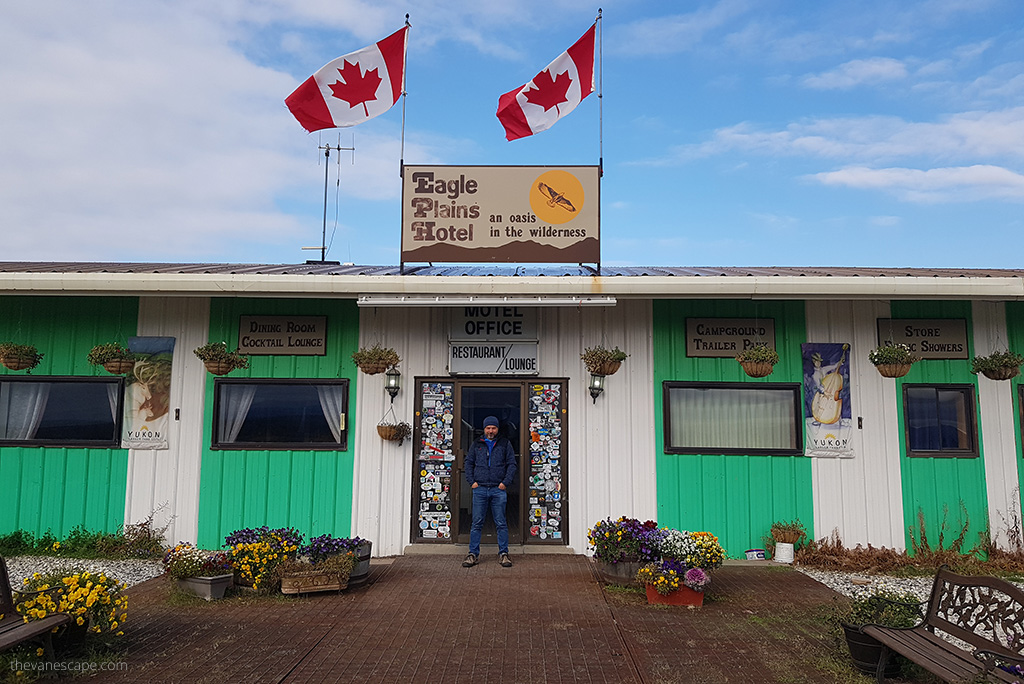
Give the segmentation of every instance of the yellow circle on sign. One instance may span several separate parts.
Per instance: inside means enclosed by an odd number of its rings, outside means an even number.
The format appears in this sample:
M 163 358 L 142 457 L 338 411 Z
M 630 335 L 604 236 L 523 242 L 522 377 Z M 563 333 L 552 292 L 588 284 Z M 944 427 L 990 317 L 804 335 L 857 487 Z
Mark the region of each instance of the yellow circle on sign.
M 531 208 L 542 222 L 552 224 L 562 224 L 572 220 L 580 214 L 585 200 L 585 193 L 582 185 L 575 175 L 563 170 L 550 170 L 539 176 L 532 185 L 529 196 Z
M 421 470 L 421 476 L 425 476 L 427 475 L 427 471 L 425 470 Z

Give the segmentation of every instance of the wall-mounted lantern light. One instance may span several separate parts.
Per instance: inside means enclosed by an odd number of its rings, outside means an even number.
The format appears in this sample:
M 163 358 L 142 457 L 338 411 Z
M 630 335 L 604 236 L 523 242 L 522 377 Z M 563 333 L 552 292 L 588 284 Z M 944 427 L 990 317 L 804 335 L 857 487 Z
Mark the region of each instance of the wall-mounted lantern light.
M 595 405 L 598 396 L 603 392 L 604 388 L 605 376 L 597 374 L 591 374 L 591 378 L 589 386 L 589 391 Z
M 386 371 L 386 379 L 385 390 L 390 395 L 392 404 L 400 389 L 401 381 L 401 375 L 399 371 L 396 367 L 393 366 Z

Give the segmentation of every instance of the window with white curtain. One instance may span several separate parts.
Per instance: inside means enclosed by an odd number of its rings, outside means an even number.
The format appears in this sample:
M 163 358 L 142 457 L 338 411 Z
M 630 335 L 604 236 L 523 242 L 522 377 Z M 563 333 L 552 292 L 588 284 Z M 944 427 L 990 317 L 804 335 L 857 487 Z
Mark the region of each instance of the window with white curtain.
M 903 383 L 903 389 L 907 456 L 974 457 L 979 456 L 976 438 L 973 385 L 932 385 Z
M 802 453 L 802 421 L 800 417 L 800 385 L 796 383 L 719 383 L 664 382 L 665 437 L 663 450 L 667 453 L 690 454 L 761 454 L 790 455 Z
M 348 380 L 302 379 L 215 379 L 212 449 L 288 450 L 347 450 L 347 430 Z
M 0 445 L 75 447 L 107 447 L 116 448 L 120 447 L 121 410 L 123 391 L 123 379 L 113 377 L 101 378 L 36 376 L 5 376 L 0 379 Z

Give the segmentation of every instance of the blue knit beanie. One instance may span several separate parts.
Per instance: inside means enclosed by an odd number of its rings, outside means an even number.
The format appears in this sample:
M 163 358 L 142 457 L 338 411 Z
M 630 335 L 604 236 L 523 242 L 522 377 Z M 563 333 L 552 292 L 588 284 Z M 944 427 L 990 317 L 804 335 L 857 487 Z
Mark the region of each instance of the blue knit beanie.
M 484 429 L 489 426 L 493 426 L 498 427 L 499 423 L 497 418 L 493 416 L 489 416 L 484 419 L 483 424 Z

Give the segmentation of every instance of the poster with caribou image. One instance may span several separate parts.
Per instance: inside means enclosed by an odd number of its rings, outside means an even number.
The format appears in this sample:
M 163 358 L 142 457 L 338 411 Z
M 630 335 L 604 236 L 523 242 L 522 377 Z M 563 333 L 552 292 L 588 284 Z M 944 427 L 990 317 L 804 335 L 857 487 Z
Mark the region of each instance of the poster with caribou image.
M 846 343 L 806 343 L 801 345 L 803 369 L 805 438 L 805 455 L 816 457 L 853 457 L 853 428 L 850 385 L 850 345 Z

